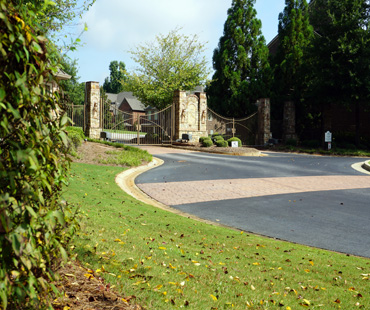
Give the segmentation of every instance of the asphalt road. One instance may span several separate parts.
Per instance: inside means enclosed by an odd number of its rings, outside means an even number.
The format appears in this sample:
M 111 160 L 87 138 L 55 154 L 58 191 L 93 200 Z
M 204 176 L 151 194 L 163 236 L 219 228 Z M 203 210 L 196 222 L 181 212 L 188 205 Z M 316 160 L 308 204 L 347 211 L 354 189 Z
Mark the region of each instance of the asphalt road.
M 350 165 L 366 160 L 359 158 L 314 156 L 277 153 L 270 153 L 265 157 L 246 157 L 217 155 L 202 153 L 156 154 L 155 156 L 164 160 L 164 165 L 146 172 L 138 177 L 135 182 L 145 192 L 155 199 L 182 211 L 206 219 L 250 232 L 297 243 L 359 256 L 370 257 L 370 176 L 353 169 Z

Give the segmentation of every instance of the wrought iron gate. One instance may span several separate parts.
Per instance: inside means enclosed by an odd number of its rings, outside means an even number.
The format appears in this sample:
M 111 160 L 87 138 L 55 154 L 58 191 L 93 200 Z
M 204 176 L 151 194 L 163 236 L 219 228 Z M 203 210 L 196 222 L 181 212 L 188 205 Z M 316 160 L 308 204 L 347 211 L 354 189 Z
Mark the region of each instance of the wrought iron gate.
M 172 106 L 160 111 L 155 111 L 148 109 L 145 113 L 139 112 L 128 113 L 120 110 L 114 105 L 109 106 L 105 105 L 102 114 L 102 138 L 126 144 L 147 145 L 153 145 L 170 144 L 172 141 Z
M 85 106 L 83 105 L 76 105 L 68 103 L 66 104 L 67 110 L 67 114 L 70 119 L 71 119 L 71 124 L 69 125 L 76 127 L 80 127 L 84 132 L 85 128 Z
M 245 118 L 239 118 L 237 119 L 224 117 L 218 114 L 209 108 L 208 107 L 207 131 L 210 136 L 216 132 L 223 135 L 225 140 L 235 136 L 241 140 L 243 145 L 256 145 L 256 138 L 258 130 L 258 112 L 255 113 Z

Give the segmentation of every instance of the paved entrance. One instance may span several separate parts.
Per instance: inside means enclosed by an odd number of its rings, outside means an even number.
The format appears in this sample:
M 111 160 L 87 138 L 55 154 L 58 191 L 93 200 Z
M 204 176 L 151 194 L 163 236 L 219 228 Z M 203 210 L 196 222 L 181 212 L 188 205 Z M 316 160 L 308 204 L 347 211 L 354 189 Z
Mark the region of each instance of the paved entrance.
M 136 185 L 153 198 L 182 212 L 195 215 L 200 218 L 259 234 L 312 246 L 361 256 L 370 257 L 370 176 L 354 170 L 351 165 L 366 159 L 352 158 L 285 154 L 270 154 L 266 157 L 245 157 L 217 155 L 196 152 L 192 153 L 175 150 L 176 153 L 171 153 L 167 150 L 158 149 L 155 156 L 164 160 L 164 165 L 146 172 L 136 179 Z

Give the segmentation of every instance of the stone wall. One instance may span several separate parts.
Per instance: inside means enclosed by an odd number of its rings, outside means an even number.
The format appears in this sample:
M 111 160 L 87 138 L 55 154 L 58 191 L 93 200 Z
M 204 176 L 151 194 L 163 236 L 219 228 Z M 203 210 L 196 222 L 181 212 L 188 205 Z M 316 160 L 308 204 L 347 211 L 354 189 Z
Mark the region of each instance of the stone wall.
M 284 103 L 283 126 L 283 141 L 285 142 L 290 139 L 298 140 L 297 139 L 296 128 L 296 116 L 295 103 L 292 101 L 287 101 Z
M 175 129 L 174 140 L 181 139 L 183 134 L 188 134 L 192 136 L 191 142 L 198 142 L 201 136 L 207 136 L 207 103 L 206 94 L 202 92 L 198 92 L 193 94 L 188 94 L 184 91 L 175 91 L 173 100 L 175 111 Z
M 257 101 L 258 107 L 258 123 L 257 144 L 259 145 L 264 145 L 268 142 L 271 137 L 270 124 L 270 99 L 268 98 L 263 98 Z
M 98 82 L 86 82 L 85 91 L 85 98 L 86 120 L 86 124 L 85 135 L 93 139 L 100 139 L 100 134 L 102 130 L 101 117 L 101 109 L 100 88 Z

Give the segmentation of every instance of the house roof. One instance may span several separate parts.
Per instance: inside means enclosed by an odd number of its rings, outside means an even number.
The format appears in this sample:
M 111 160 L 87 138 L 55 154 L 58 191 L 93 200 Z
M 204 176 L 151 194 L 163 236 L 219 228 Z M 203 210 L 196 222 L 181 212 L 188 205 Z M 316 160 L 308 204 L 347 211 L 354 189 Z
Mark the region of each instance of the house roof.
M 121 92 L 117 94 L 107 93 L 106 94 L 112 105 L 114 105 L 118 108 L 125 100 L 127 102 L 133 111 L 142 111 L 146 110 L 144 104 L 135 97 L 134 96 L 132 92 Z
M 73 77 L 62 70 L 63 69 L 58 68 L 58 70 L 55 74 L 55 77 L 60 80 L 68 80 L 72 78 Z
M 133 111 L 145 111 L 145 107 L 143 103 L 142 103 L 137 99 L 133 97 L 131 98 L 125 97 L 126 102 L 128 103 Z

